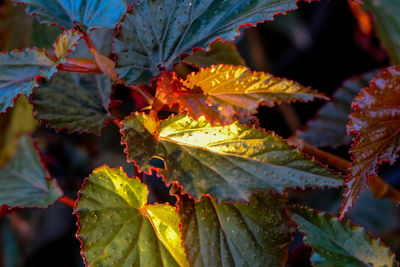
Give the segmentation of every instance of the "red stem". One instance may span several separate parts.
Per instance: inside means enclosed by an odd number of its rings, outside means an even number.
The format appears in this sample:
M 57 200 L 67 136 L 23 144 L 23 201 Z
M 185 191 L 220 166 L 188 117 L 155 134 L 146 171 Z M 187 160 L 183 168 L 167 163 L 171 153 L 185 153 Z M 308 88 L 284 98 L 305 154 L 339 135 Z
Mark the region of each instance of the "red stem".
M 73 208 L 75 208 L 75 201 L 72 199 L 66 196 L 62 196 L 57 200 Z

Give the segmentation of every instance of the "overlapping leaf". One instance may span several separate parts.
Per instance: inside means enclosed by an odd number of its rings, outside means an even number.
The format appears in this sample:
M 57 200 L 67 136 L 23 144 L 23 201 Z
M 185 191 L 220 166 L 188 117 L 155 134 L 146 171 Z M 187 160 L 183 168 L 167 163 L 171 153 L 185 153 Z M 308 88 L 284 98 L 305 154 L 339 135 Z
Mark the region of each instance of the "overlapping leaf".
M 75 21 L 89 29 L 106 27 L 109 28 L 114 28 L 117 23 L 119 22 L 127 7 L 124 0 L 105 1 L 103 0 L 13 0 L 14 2 L 26 4 L 26 10 L 28 14 L 37 16 L 38 20 L 42 23 L 55 24 L 65 29 L 69 29 L 75 27 Z
M 347 221 L 343 220 L 339 221 L 338 218 L 322 212 L 318 212 L 304 207 L 293 207 L 290 211 L 291 218 L 297 223 L 300 231 L 304 233 L 304 241 L 313 247 L 314 251 L 311 260 L 313 266 L 333 266 L 354 266 L 393 267 L 398 266 L 394 256 L 386 246 L 380 242 L 380 240 L 371 236 L 361 227 L 352 225 Z
M 293 234 L 293 228 L 284 209 L 286 200 L 284 196 L 275 195 L 271 193 L 265 194 L 260 193 L 252 196 L 249 203 L 224 204 L 218 204 L 208 197 L 203 197 L 200 202 L 196 202 L 186 195 L 177 202 L 178 209 L 181 219 L 183 238 L 183 244 L 187 253 L 190 266 L 284 266 L 287 256 L 287 250 Z
M 111 82 L 107 77 L 102 74 L 95 75 L 75 74 L 63 72 L 56 74 L 49 83 L 42 84 L 40 87 L 36 88 L 32 96 L 32 99 L 34 103 L 36 116 L 40 119 L 46 120 L 50 126 L 59 129 L 66 128 L 73 132 L 88 132 L 98 134 L 111 117 L 108 107 L 110 102 L 111 86 Z
M 297 131 L 297 138 L 303 139 L 308 143 L 314 146 L 321 147 L 330 146 L 334 148 L 343 145 L 349 144 L 354 136 L 346 134 L 346 125 L 348 121 L 348 117 L 351 113 L 351 103 L 362 88 L 366 87 L 369 83 L 378 73 L 378 71 L 374 71 L 353 77 L 345 81 L 342 86 L 338 89 L 333 97 L 332 102 L 328 103 L 318 111 L 317 116 L 308 122 L 307 128 L 303 131 Z
M 400 18 L 398 15 L 400 11 L 400 2 L 391 0 L 381 0 L 377 1 L 371 0 L 363 0 L 366 9 L 372 12 L 374 16 L 376 29 L 380 40 L 389 53 L 392 64 L 400 64 Z
M 37 125 L 37 121 L 33 118 L 33 107 L 24 96 L 20 96 L 16 101 L 15 105 L 13 109 L 9 109 L 6 113 L 0 114 L 0 167 L 2 167 L 13 155 L 17 146 L 19 137 L 23 134 L 29 132 L 33 132 Z
M 5 205 L 12 207 L 39 207 L 44 208 L 55 202 L 62 194 L 61 190 L 54 179 L 50 180 L 45 178 L 50 178 L 50 175 L 44 166 L 43 166 L 38 152 L 34 146 L 33 141 L 29 136 L 25 135 L 21 137 L 15 153 L 11 160 L 0 170 L 0 186 L 1 190 L 0 199 L 0 206 Z
M 400 137 L 400 67 L 395 66 L 387 68 L 374 79 L 370 84 L 368 88 L 363 89 L 360 93 L 354 100 L 352 104 L 354 111 L 349 118 L 350 120 L 347 129 L 349 134 L 354 133 L 358 135 L 353 141 L 350 151 L 352 154 L 352 162 L 349 171 L 349 177 L 346 183 L 347 189 L 344 195 L 345 199 L 341 215 L 343 216 L 347 209 L 352 206 L 362 189 L 366 186 L 368 176 L 372 174 L 377 174 L 376 169 L 378 164 L 385 161 L 393 164 L 399 151 Z
M 222 64 L 237 65 L 245 65 L 244 59 L 241 56 L 235 45 L 231 42 L 215 41 L 210 46 L 209 51 L 202 49 L 194 49 L 193 53 L 183 58 L 181 62 L 180 62 L 174 66 L 175 71 L 179 74 L 179 76 L 184 78 L 194 69 L 191 67 L 201 68 L 208 67 L 212 65 Z
M 72 30 L 64 32 L 62 35 L 61 34 L 54 44 L 54 53 L 56 57 L 55 59 L 47 54 L 45 51 L 36 48 L 28 49 L 22 51 L 14 50 L 8 53 L 0 54 L 0 112 L 4 112 L 9 107 L 13 106 L 15 97 L 21 94 L 28 96 L 30 95 L 33 89 L 39 85 L 38 83 L 41 78 L 49 79 L 57 70 L 57 66 L 61 63 L 63 63 L 70 50 L 74 48 L 81 36 L 77 31 Z
M 169 69 L 182 53 L 189 52 L 195 47 L 206 48 L 213 40 L 220 38 L 227 40 L 231 40 L 240 33 L 238 28 L 242 25 L 248 25 L 272 19 L 275 14 L 284 13 L 288 10 L 297 9 L 296 0 L 256 0 L 252 1 L 234 0 L 229 1 L 211 0 L 185 0 L 181 1 L 171 0 L 144 0 L 135 5 L 126 15 L 121 23 L 120 31 L 115 40 L 114 47 L 117 57 L 116 71 L 121 79 L 126 80 L 128 84 L 144 82 L 149 82 L 152 77 L 159 74 L 159 66 Z
M 257 109 L 260 104 L 265 104 L 269 106 L 284 102 L 302 101 L 307 102 L 316 98 L 327 99 L 324 95 L 314 90 L 302 86 L 295 82 L 285 79 L 273 77 L 272 75 L 262 72 L 251 72 L 248 68 L 241 66 L 223 65 L 222 64 L 200 69 L 198 73 L 193 73 L 187 76 L 186 80 L 181 82 L 173 74 L 164 73 L 160 79 L 158 86 L 158 94 L 160 99 L 166 104 L 170 104 L 178 103 L 180 112 L 186 112 L 195 119 L 204 114 L 211 121 L 220 121 L 223 123 L 229 123 L 234 121 L 234 116 L 248 117 L 256 113 Z
M 157 126 L 151 118 L 144 114 L 135 114 L 123 121 L 121 125 L 123 137 L 129 161 L 134 161 L 142 168 L 148 172 L 151 167 L 149 162 L 154 156 L 165 160 L 166 169 L 160 171 L 168 182 L 177 181 L 184 186 L 184 190 L 198 198 L 204 194 L 209 194 L 219 200 L 247 200 L 254 191 L 271 189 L 281 192 L 288 188 L 322 186 L 339 186 L 343 183 L 342 179 L 301 154 L 296 148 L 288 146 L 286 142 L 274 134 L 235 123 L 224 126 L 212 126 L 204 117 L 194 120 L 185 115 L 171 117 Z
M 112 169 L 107 166 L 102 166 L 94 171 L 85 182 L 83 187 L 80 191 L 76 211 L 79 218 L 78 224 L 80 228 L 77 234 L 82 243 L 82 252 L 86 263 L 91 266 L 188 266 L 184 250 L 181 244 L 181 234 L 179 228 L 179 218 L 174 208 L 167 204 L 159 204 L 151 205 L 147 204 L 148 188 L 136 178 L 129 178 L 121 168 Z

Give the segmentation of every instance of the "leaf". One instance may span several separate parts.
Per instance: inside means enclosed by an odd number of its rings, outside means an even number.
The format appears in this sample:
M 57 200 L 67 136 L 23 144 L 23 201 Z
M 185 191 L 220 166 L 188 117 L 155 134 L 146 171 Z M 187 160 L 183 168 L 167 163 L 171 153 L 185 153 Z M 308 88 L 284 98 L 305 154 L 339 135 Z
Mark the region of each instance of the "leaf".
M 13 0 L 13 2 L 26 4 L 26 10 L 29 15 L 36 15 L 40 23 L 55 24 L 62 28 L 66 29 L 75 28 L 75 21 L 91 30 L 95 28 L 114 28 L 115 26 L 120 20 L 127 8 L 125 0 L 106 1 L 102 0 Z
M 167 204 L 147 204 L 148 190 L 146 186 L 140 182 L 138 178 L 129 178 L 121 168 L 112 169 L 105 165 L 93 171 L 93 172 L 85 181 L 83 187 L 79 192 L 79 198 L 76 209 L 79 229 L 77 235 L 82 243 L 82 254 L 86 263 L 91 266 L 188 266 L 184 250 L 181 244 L 181 236 L 179 228 L 179 218 L 174 208 Z
M 33 143 L 33 140 L 28 136 L 25 135 L 21 137 L 15 153 L 13 157 L 0 171 L 0 187 L 3 191 L 0 195 L 0 205 L 6 205 L 10 207 L 35 207 L 44 208 L 54 203 L 63 194 L 57 183 L 54 179 L 48 180 L 50 175 L 42 163 L 40 156 Z
M 306 129 L 297 132 L 296 137 L 304 140 L 312 146 L 321 147 L 331 146 L 331 147 L 336 148 L 340 146 L 349 144 L 354 136 L 350 135 L 346 135 L 346 125 L 348 121 L 348 117 L 351 113 L 351 103 L 363 87 L 367 87 L 369 83 L 378 73 L 378 71 L 373 71 L 361 75 L 355 76 L 347 80 L 338 88 L 333 97 L 332 101 L 321 108 L 315 118 L 314 118 L 308 122 Z
M 244 59 L 241 56 L 235 45 L 230 42 L 216 41 L 211 43 L 208 51 L 201 49 L 197 48 L 193 49 L 193 53 L 183 58 L 181 62 L 174 66 L 175 71 L 180 75 L 178 76 L 185 78 L 191 71 L 190 67 L 194 67 L 201 68 L 208 67 L 212 65 L 222 64 L 235 65 L 245 65 Z
M 22 51 L 14 50 L 8 53 L 4 53 L 0 54 L 0 112 L 5 112 L 6 109 L 13 106 L 15 97 L 21 94 L 28 96 L 32 93 L 33 88 L 37 87 L 41 78 L 49 79 L 57 70 L 58 65 L 65 62 L 65 58 L 78 42 L 81 36 L 77 31 L 73 30 L 62 33 L 54 44 L 54 52 L 58 59 L 54 59 L 48 55 L 45 51 L 37 48 L 26 49 Z
M 98 134 L 105 125 L 111 118 L 108 107 L 110 102 L 111 86 L 111 82 L 107 77 L 102 74 L 96 75 L 74 74 L 66 72 L 60 72 L 55 75 L 48 84 L 46 83 L 35 89 L 32 98 L 35 108 L 36 117 L 42 120 L 46 120 L 50 126 L 59 130 L 66 128 L 73 132 L 86 132 Z
M 385 48 L 388 50 L 392 64 L 396 65 L 400 63 L 400 51 L 399 47 L 400 39 L 400 17 L 397 15 L 400 11 L 400 2 L 391 0 L 381 0 L 377 1 L 371 0 L 363 0 L 364 5 L 367 10 L 372 12 L 375 18 L 375 22 L 376 30 L 380 40 Z
M 152 77 L 159 74 L 159 66 L 170 69 L 173 63 L 178 59 L 180 54 L 188 52 L 195 47 L 206 48 L 210 43 L 218 38 L 225 40 L 232 40 L 240 33 L 239 27 L 245 25 L 251 25 L 268 20 L 272 20 L 275 14 L 283 14 L 288 10 L 297 9 L 296 0 L 255 0 L 250 2 L 241 0 L 222 1 L 218 0 L 184 0 L 180 1 L 168 0 L 144 0 L 133 6 L 125 16 L 120 25 L 119 33 L 114 40 L 114 51 L 117 55 L 116 71 L 121 79 L 125 80 L 128 84 L 145 82 L 149 82 Z
M 298 225 L 299 230 L 304 232 L 304 241 L 314 249 L 311 261 L 314 266 L 327 266 L 331 267 L 340 266 L 362 266 L 391 267 L 398 266 L 394 256 L 390 251 L 380 240 L 369 235 L 362 227 L 353 225 L 349 221 L 343 220 L 338 221 L 338 218 L 323 212 L 318 212 L 309 208 L 296 206 L 290 209 L 289 213 L 291 217 Z
M 186 112 L 195 119 L 204 114 L 211 121 L 220 121 L 223 123 L 228 123 L 233 122 L 236 115 L 242 117 L 249 117 L 256 113 L 257 109 L 260 104 L 265 104 L 271 107 L 278 103 L 300 101 L 306 102 L 314 100 L 315 98 L 328 99 L 326 96 L 314 90 L 302 86 L 295 82 L 285 79 L 273 77 L 272 75 L 262 72 L 252 72 L 247 68 L 243 66 L 221 65 L 212 66 L 208 68 L 202 68 L 199 72 L 190 74 L 181 84 L 174 75 L 168 79 L 167 74 L 164 73 L 158 85 L 158 91 L 159 99 L 165 104 L 170 104 L 178 103 L 180 112 Z
M 376 169 L 379 163 L 385 162 L 394 163 L 397 157 L 399 151 L 400 135 L 400 109 L 399 105 L 400 101 L 400 66 L 393 66 L 387 68 L 374 79 L 367 88 L 363 89 L 357 97 L 353 100 L 352 107 L 355 112 L 350 115 L 347 130 L 348 134 L 358 134 L 353 140 L 350 151 L 352 155 L 352 162 L 349 171 L 349 176 L 346 182 L 347 189 L 344 194 L 345 200 L 342 206 L 341 217 L 343 217 L 346 211 L 352 206 L 362 190 L 366 185 L 368 176 L 373 174 L 377 174 Z
M 22 134 L 29 132 L 33 132 L 37 126 L 37 122 L 33 116 L 33 106 L 29 104 L 27 98 L 24 96 L 20 96 L 16 101 L 15 105 L 13 109 L 9 109 L 6 113 L 0 114 L 0 128 L 2 129 L 0 132 L 0 167 L 2 167 L 13 155 L 17 146 L 19 138 Z
M 270 193 L 266 194 L 259 193 L 250 197 L 250 202 L 233 204 L 227 203 L 220 204 L 208 197 L 202 197 L 201 201 L 197 202 L 185 195 L 177 203 L 182 226 L 183 244 L 187 253 L 190 266 L 284 266 L 288 255 L 288 248 L 293 236 L 293 226 L 284 210 L 286 197 Z
M 165 160 L 166 170 L 158 170 L 168 182 L 177 181 L 184 186 L 184 190 L 199 199 L 204 193 L 215 197 L 220 201 L 234 201 L 243 200 L 247 201 L 252 193 L 259 190 L 273 190 L 281 192 L 288 188 L 301 188 L 317 186 L 340 186 L 343 181 L 340 177 L 323 168 L 312 160 L 307 158 L 295 148 L 291 147 L 284 141 L 273 133 L 269 133 L 236 123 L 224 126 L 217 125 L 213 126 L 203 117 L 196 121 L 186 116 L 175 116 L 163 121 L 158 127 L 151 118 L 144 114 L 135 114 L 121 122 L 122 141 L 126 146 L 129 161 L 135 161 L 144 171 L 149 171 L 152 166 L 148 163 L 154 156 Z

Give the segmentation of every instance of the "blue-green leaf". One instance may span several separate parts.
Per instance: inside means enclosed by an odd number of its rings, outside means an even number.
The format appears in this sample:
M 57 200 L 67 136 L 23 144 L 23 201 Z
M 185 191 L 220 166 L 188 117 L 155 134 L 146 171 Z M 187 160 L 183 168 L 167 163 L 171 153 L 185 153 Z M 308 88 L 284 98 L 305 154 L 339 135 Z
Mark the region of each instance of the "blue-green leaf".
M 107 28 L 114 28 L 117 23 L 119 22 L 127 7 L 124 0 L 55 0 L 13 0 L 14 2 L 27 4 L 26 10 L 28 14 L 37 16 L 39 21 L 42 23 L 56 24 L 65 29 L 69 29 L 75 27 L 75 21 L 89 29 L 106 27 Z
M 39 207 L 44 208 L 55 202 L 62 194 L 61 190 L 54 179 L 50 180 L 45 178 L 50 178 L 50 175 L 42 163 L 39 155 L 34 145 L 31 137 L 24 135 L 21 138 L 13 158 L 0 170 L 0 186 L 1 190 L 0 199 L 0 205 L 6 205 L 10 207 Z
M 81 36 L 75 29 L 62 33 L 53 45 L 54 49 L 55 58 L 50 56 L 43 50 L 36 48 L 26 49 L 22 51 L 14 50 L 8 53 L 0 54 L 0 112 L 4 112 L 9 107 L 13 106 L 15 97 L 21 94 L 28 96 L 32 93 L 33 88 L 37 87 L 41 78 L 49 79 L 57 70 L 57 66 L 65 61 L 65 59 L 69 52 L 74 48 Z
M 395 257 L 390 251 L 380 240 L 369 235 L 362 227 L 353 225 L 349 222 L 345 220 L 338 220 L 338 218 L 323 212 L 318 212 L 309 208 L 296 206 L 290 209 L 290 215 L 297 224 L 300 231 L 304 233 L 304 241 L 312 246 L 314 250 L 311 259 L 313 266 L 320 267 L 362 267 L 366 266 L 377 267 L 393 267 L 398 266 Z
M 245 24 L 254 24 L 267 20 L 272 20 L 274 15 L 278 13 L 284 13 L 288 10 L 297 9 L 296 0 L 254 0 L 250 1 L 238 0 L 231 0 L 227 1 L 217 0 L 143 0 L 133 7 L 131 11 L 127 13 L 122 22 L 119 33 L 115 40 L 114 48 L 117 55 L 117 63 L 116 70 L 120 78 L 130 83 L 148 82 L 151 78 L 159 73 L 159 66 L 169 69 L 182 53 L 189 52 L 195 47 L 201 47 L 206 48 L 214 40 L 218 38 L 231 40 L 240 33 L 238 28 Z

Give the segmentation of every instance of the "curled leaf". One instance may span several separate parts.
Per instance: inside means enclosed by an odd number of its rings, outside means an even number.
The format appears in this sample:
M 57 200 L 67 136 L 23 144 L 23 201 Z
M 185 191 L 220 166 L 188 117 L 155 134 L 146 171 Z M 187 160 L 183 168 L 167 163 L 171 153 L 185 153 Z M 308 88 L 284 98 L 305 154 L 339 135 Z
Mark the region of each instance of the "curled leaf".
M 341 213 L 341 218 L 351 205 L 352 206 L 362 190 L 367 184 L 367 179 L 369 175 L 376 174 L 376 169 L 379 163 L 385 162 L 394 163 L 399 152 L 400 136 L 400 67 L 395 66 L 387 68 L 374 79 L 367 88 L 363 89 L 353 102 L 352 107 L 355 112 L 350 115 L 347 129 L 348 133 L 357 135 L 354 139 L 350 151 L 352 154 L 352 162 L 349 171 L 349 177 L 346 182 L 347 191 L 344 194 L 345 199 Z
M 178 102 L 180 112 L 186 112 L 192 117 L 196 119 L 203 114 L 211 121 L 218 121 L 224 123 L 229 123 L 233 122 L 235 116 L 244 117 L 249 117 L 255 114 L 260 104 L 264 104 L 270 106 L 285 102 L 301 101 L 306 102 L 314 100 L 315 98 L 328 99 L 325 95 L 290 80 L 275 77 L 267 73 L 261 72 L 252 72 L 245 66 L 222 65 L 214 65 L 208 68 L 202 68 L 199 72 L 188 75 L 186 80 L 182 81 L 173 74 L 164 73 L 161 77 L 158 86 L 158 95 L 163 103 L 170 105 Z

